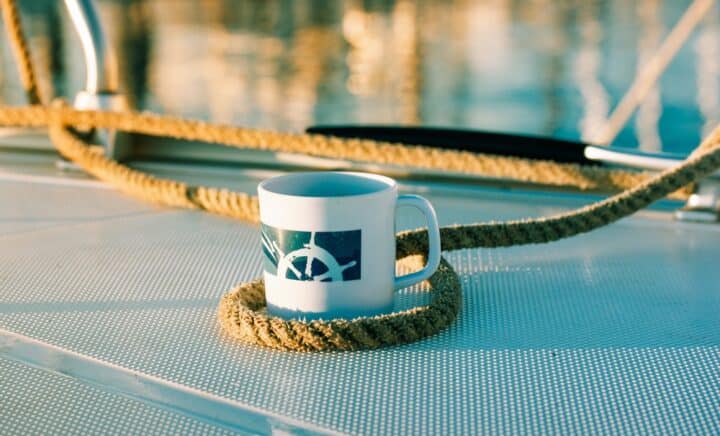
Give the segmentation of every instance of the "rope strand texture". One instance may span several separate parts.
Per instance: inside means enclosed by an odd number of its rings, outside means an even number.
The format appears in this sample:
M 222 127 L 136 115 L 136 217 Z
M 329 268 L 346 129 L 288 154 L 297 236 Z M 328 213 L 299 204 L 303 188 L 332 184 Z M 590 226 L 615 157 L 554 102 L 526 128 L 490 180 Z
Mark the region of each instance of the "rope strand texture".
M 172 133 L 175 138 L 204 140 L 250 148 L 296 151 L 300 148 L 320 155 L 341 154 L 350 141 L 315 136 L 268 133 L 266 137 L 256 131 L 135 113 L 114 114 L 99 112 L 80 112 L 67 108 L 64 102 L 57 102 L 50 108 L 0 109 L 0 125 L 48 126 L 51 139 L 61 154 L 73 161 L 89 173 L 123 191 L 146 200 L 174 207 L 197 208 L 251 222 L 258 222 L 257 198 L 248 194 L 190 185 L 172 180 L 160 179 L 128 167 L 106 157 L 67 129 L 70 124 L 156 134 Z M 410 342 L 435 334 L 451 324 L 460 309 L 461 289 L 459 277 L 443 257 L 439 270 L 429 279 L 433 295 L 429 305 L 386 315 L 354 319 L 304 322 L 268 316 L 263 309 L 265 303 L 264 288 L 261 280 L 242 284 L 231 290 L 221 299 L 217 313 L 221 327 L 231 336 L 243 342 L 281 350 L 314 351 L 368 349 Z M 604 200 L 577 210 L 552 217 L 495 223 L 482 223 L 443 227 L 441 231 L 442 249 L 446 251 L 482 247 L 495 247 L 548 242 L 596 229 L 630 214 L 692 182 L 700 179 L 720 167 L 720 129 L 716 129 L 685 162 L 639 183 L 634 187 Z M 397 259 L 426 254 L 427 234 L 424 229 L 399 233 L 397 241 Z M 367 148 L 373 147 L 400 155 L 416 153 L 411 147 L 362 140 Z M 278 138 L 293 141 L 285 148 Z

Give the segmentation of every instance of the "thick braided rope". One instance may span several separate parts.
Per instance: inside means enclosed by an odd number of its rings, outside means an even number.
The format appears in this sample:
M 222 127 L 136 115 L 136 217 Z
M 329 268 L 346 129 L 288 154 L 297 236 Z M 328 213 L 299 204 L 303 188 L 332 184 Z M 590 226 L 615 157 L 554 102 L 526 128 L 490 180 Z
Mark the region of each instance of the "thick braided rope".
M 442 228 L 441 235 L 444 250 L 479 247 L 493 247 L 547 242 L 589 231 L 617 220 L 647 206 L 651 203 L 705 176 L 718 167 L 720 135 L 720 129 L 716 129 L 682 164 L 654 176 L 621 193 L 580 209 L 552 217 L 495 223 L 464 225 Z M 190 186 L 181 182 L 156 178 L 140 171 L 132 169 L 97 152 L 65 128 L 64 107 L 56 105 L 49 127 L 50 136 L 60 153 L 96 177 L 112 184 L 122 191 L 154 202 L 170 206 L 195 208 L 252 222 L 258 222 L 257 198 L 244 193 L 199 186 Z M 420 248 L 405 255 L 422 253 L 425 249 L 425 232 L 411 232 L 403 235 L 404 240 L 415 238 L 412 245 Z M 99 128 L 84 118 L 81 124 Z M 106 128 L 120 129 L 119 125 L 101 125 Z M 0 125 L 5 110 L 0 108 Z
M 323 157 L 428 169 L 469 174 L 495 179 L 508 180 L 549 186 L 566 187 L 587 191 L 616 192 L 630 188 L 650 179 L 651 174 L 595 167 L 475 153 L 368 140 L 339 138 L 321 135 L 287 133 L 243 128 L 146 113 L 124 112 L 82 111 L 69 108 L 49 108 L 42 106 L 26 107 L 7 107 L 0 111 L 0 125 L 24 127 L 43 127 L 48 125 L 50 117 L 57 117 L 61 123 L 67 125 L 113 129 L 155 136 L 212 143 L 238 148 L 293 153 Z M 687 198 L 690 188 L 670 194 L 675 198 Z
M 262 310 L 265 305 L 265 295 L 262 280 L 245 283 L 229 291 L 222 299 L 219 305 L 217 315 L 222 328 L 233 337 L 243 342 L 288 351 L 342 351 L 375 348 L 412 342 L 433 335 L 451 324 L 460 309 L 461 297 L 461 286 L 458 276 L 447 261 L 443 258 L 436 273 L 428 280 L 433 291 L 432 300 L 429 305 L 373 317 L 363 317 L 352 320 L 343 319 L 304 321 L 282 319 L 269 316 Z M 412 247 L 404 247 L 403 252 L 412 251 Z
M 28 100 L 30 104 L 39 104 L 41 101 L 29 49 L 23 33 L 19 12 L 15 0 L 0 0 L 0 6 L 2 9 L 4 24 L 15 55 L 22 85 L 25 91 Z
M 243 193 L 201 186 L 190 186 L 182 182 L 157 178 L 145 173 L 130 168 L 104 156 L 99 148 L 90 146 L 71 132 L 59 121 L 49 124 L 49 135 L 59 152 L 68 159 L 74 162 L 90 174 L 101 180 L 108 182 L 119 190 L 147 201 L 173 207 L 196 208 L 250 222 L 259 222 L 257 197 Z
M 262 309 L 264 302 L 264 290 L 261 280 L 245 283 L 230 291 L 222 298 L 218 310 L 219 321 L 224 330 L 241 341 L 284 350 L 307 351 L 364 349 L 409 342 L 434 334 L 452 322 L 459 309 L 461 288 L 458 277 L 444 258 L 441 269 L 429 280 L 433 290 L 433 298 L 429 305 L 387 315 L 357 319 L 303 322 L 270 317 Z M 603 226 L 638 210 L 691 182 L 700 179 L 720 166 L 720 129 L 716 129 L 683 164 L 659 174 L 631 189 L 586 207 L 554 217 L 496 223 L 483 223 L 441 228 L 442 249 L 446 251 L 467 248 L 505 246 L 548 242 L 585 232 Z M 156 178 L 128 167 L 105 157 L 66 129 L 62 115 L 65 108 L 57 105 L 51 113 L 49 129 L 51 138 L 60 152 L 90 173 L 124 191 L 148 200 L 172 206 L 198 208 L 254 222 L 258 221 L 256 198 L 243 193 L 189 186 L 183 183 Z M 399 259 L 426 252 L 427 238 L 424 229 L 399 234 L 396 253 Z

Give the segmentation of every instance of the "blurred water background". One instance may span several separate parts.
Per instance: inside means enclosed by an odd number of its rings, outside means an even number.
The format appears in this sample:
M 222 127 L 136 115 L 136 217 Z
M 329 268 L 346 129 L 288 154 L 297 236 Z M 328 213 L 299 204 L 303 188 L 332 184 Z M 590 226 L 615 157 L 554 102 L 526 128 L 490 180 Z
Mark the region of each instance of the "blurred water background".
M 574 139 L 588 138 L 606 119 L 633 78 L 689 4 L 690 0 L 459 0 L 393 1 L 389 0 L 343 1 L 308 0 L 97 0 L 103 22 L 119 53 L 122 86 L 137 108 L 248 126 L 297 131 L 313 124 L 354 123 L 408 124 L 472 128 Z M 686 153 L 720 120 L 720 11 L 716 6 L 698 28 L 614 144 L 626 147 Z M 73 96 L 84 84 L 84 70 L 79 43 L 60 0 L 21 1 L 24 22 L 34 53 L 44 95 Z M 6 39 L 1 43 L 0 98 L 4 104 L 23 104 L 24 100 Z

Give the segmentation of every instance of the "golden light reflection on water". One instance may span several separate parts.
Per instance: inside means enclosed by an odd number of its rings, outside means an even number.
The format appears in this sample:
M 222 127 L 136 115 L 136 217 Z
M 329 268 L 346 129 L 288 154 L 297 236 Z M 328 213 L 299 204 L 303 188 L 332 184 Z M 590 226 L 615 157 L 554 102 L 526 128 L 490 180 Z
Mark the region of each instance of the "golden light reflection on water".
M 662 35 L 666 33 L 660 17 L 661 12 L 659 0 L 640 0 L 636 8 L 640 23 L 639 36 L 637 44 L 638 56 L 637 71 L 649 61 L 662 40 Z M 635 120 L 635 127 L 639 148 L 645 151 L 652 152 L 661 151 L 661 141 L 658 128 L 658 124 L 662 111 L 661 104 L 660 87 L 656 85 L 651 90 L 638 108 Z
M 587 140 L 596 136 L 606 122 L 610 109 L 609 95 L 599 77 L 602 66 L 602 53 L 600 45 L 603 39 L 603 30 L 597 16 L 597 4 L 593 4 L 579 11 L 580 26 L 579 27 L 581 43 L 574 64 L 574 78 L 577 83 L 578 89 L 582 97 L 584 111 L 578 125 L 582 140 Z
M 122 84 L 139 108 L 244 125 L 297 131 L 316 123 L 365 123 L 441 125 L 578 138 L 591 136 L 606 118 L 637 72 L 691 0 L 580 1 L 527 0 L 328 1 L 108 0 L 98 2 L 103 19 L 120 52 Z M 687 150 L 720 118 L 720 89 L 718 15 L 716 9 L 668 72 L 661 85 L 653 91 L 619 139 L 621 145 L 656 150 L 666 145 Z M 82 56 L 61 4 L 52 0 L 23 2 L 23 12 L 41 77 L 41 88 L 45 94 L 72 96 L 83 84 Z M 0 96 L 4 102 L 19 103 L 23 101 L 8 45 L 1 44 Z

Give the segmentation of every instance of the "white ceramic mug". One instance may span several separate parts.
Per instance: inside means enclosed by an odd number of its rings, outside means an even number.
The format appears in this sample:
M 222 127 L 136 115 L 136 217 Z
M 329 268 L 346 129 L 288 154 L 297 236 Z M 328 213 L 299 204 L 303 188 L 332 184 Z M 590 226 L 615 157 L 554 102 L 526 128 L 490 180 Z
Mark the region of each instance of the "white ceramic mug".
M 264 276 L 267 305 L 271 314 L 287 318 L 296 317 L 311 319 L 351 318 L 385 313 L 393 311 L 394 290 L 415 284 L 430 277 L 438 267 L 440 259 L 440 235 L 435 211 L 427 200 L 415 195 L 398 195 L 398 187 L 393 179 L 378 175 L 354 172 L 313 172 L 288 174 L 263 181 L 258 187 L 265 271 Z M 424 269 L 395 278 L 395 207 L 410 206 L 417 208 L 426 216 L 429 232 L 429 251 Z

